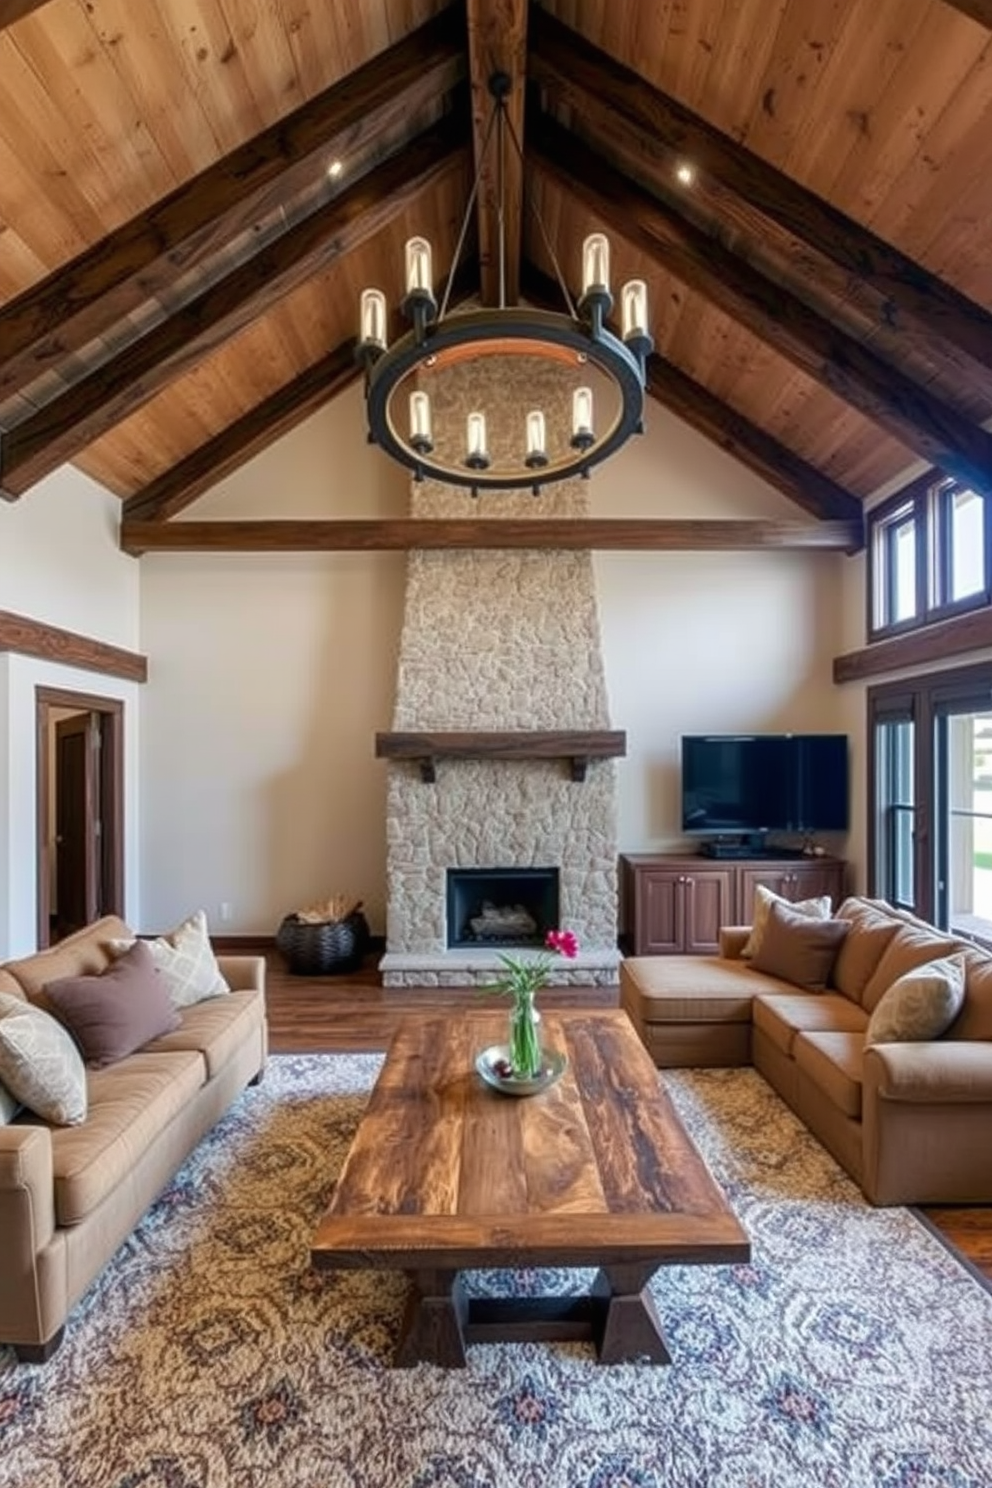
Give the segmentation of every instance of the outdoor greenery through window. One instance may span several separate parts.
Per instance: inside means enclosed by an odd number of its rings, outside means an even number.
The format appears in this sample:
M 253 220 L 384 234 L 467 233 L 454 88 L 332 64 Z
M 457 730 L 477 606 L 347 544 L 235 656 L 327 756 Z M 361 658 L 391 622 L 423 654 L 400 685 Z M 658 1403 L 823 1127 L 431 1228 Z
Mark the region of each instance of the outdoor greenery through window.
M 985 498 L 960 482 L 931 471 L 868 515 L 869 637 L 873 639 L 908 630 L 990 603 L 990 523 L 986 520 Z

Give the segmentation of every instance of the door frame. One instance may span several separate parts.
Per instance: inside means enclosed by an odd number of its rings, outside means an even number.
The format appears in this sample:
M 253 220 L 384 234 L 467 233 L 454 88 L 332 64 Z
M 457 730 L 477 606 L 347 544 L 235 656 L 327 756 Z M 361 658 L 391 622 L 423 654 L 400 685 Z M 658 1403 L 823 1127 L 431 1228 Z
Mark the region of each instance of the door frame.
M 54 728 L 52 713 L 57 708 L 98 714 L 100 723 L 100 790 L 102 807 L 100 838 L 94 854 L 99 876 L 99 898 L 102 912 L 123 915 L 124 895 L 124 701 L 60 689 L 38 686 L 35 690 L 36 733 L 36 863 L 37 943 L 40 950 L 50 945 L 51 885 L 50 841 L 53 825 L 50 808 L 51 777 L 50 754 Z

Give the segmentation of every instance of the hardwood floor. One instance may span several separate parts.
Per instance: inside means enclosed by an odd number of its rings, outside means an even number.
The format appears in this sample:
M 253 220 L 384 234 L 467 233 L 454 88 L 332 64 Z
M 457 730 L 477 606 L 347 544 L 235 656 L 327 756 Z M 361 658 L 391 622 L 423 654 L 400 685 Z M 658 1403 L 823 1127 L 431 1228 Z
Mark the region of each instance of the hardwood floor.
M 299 977 L 288 974 L 281 956 L 273 950 L 267 953 L 267 994 L 270 1046 L 273 1053 L 385 1050 L 404 1013 L 464 1005 L 466 998 L 482 1000 L 484 995 L 467 988 L 382 989 L 374 957 L 370 957 L 359 973 L 345 977 Z M 922 1211 L 941 1235 L 992 1282 L 992 1207 L 931 1207 Z M 547 989 L 540 995 L 544 1006 L 596 1005 L 616 1006 L 616 989 Z

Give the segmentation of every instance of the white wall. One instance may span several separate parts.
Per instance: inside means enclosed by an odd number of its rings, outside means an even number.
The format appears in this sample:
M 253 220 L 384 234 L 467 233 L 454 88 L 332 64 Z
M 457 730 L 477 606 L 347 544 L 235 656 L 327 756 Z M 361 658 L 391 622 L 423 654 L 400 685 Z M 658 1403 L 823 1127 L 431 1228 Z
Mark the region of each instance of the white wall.
M 0 608 L 113 645 L 139 650 L 139 564 L 121 553 L 117 541 L 120 501 L 70 466 L 43 480 L 17 503 L 0 504 Z M 140 915 L 138 884 L 138 685 L 77 668 L 11 653 L 0 657 L 0 842 L 4 843 L 0 872 L 0 958 L 31 951 L 36 945 L 36 758 L 35 693 L 40 686 L 123 700 L 125 727 L 125 913 L 134 919 Z
M 141 864 L 143 929 L 166 928 L 200 904 L 218 931 L 272 933 L 283 913 L 334 891 L 362 896 L 375 930 L 385 928 L 385 766 L 374 759 L 374 732 L 390 728 L 405 567 L 403 554 L 150 555 L 141 560 L 141 637 L 151 665 L 143 695 Z M 620 765 L 621 849 L 632 850 L 678 844 L 677 754 L 679 734 L 709 729 L 844 729 L 830 668 L 840 637 L 836 598 L 844 559 L 831 553 L 597 553 L 595 564 L 613 726 L 628 731 L 628 756 Z M 187 518 L 406 515 L 406 475 L 366 444 L 361 390 L 356 386 L 188 509 Z M 654 403 L 647 410 L 647 433 L 593 475 L 592 514 L 600 516 L 763 516 L 805 521 L 804 513 Z

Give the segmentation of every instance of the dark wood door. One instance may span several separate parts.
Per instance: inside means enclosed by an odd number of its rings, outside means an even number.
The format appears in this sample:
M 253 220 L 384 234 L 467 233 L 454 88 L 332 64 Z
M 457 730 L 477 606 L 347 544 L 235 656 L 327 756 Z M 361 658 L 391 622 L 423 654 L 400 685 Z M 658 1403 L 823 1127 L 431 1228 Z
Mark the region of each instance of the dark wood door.
M 637 874 L 634 954 L 640 955 L 677 953 L 683 949 L 682 922 L 683 874 L 674 871 L 641 869 Z
M 100 717 L 95 712 L 57 722 L 55 745 L 55 814 L 56 818 L 55 923 L 60 938 L 94 920 L 99 912 L 99 838 L 101 826 L 99 753 L 100 749 Z
M 716 954 L 719 949 L 719 933 L 722 926 L 732 923 L 734 912 L 734 873 L 732 868 L 694 869 L 683 877 L 683 927 L 682 950 L 691 954 Z

